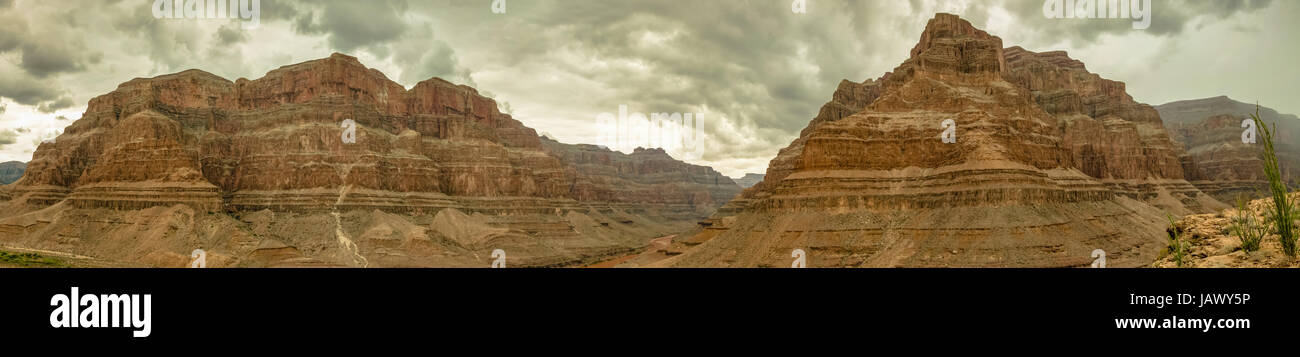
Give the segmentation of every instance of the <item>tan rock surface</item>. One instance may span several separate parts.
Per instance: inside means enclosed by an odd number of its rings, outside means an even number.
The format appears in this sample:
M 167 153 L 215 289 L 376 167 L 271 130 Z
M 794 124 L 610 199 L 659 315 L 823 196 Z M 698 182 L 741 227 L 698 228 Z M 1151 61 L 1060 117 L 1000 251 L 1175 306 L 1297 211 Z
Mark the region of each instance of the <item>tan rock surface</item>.
M 1300 260 L 1288 257 L 1281 251 L 1281 245 L 1276 234 L 1269 234 L 1262 240 L 1259 251 L 1247 252 L 1241 249 L 1241 239 L 1231 230 L 1231 219 L 1239 213 L 1236 208 L 1229 208 L 1218 213 L 1191 215 L 1176 221 L 1175 226 L 1190 244 L 1181 267 L 1190 268 L 1255 268 L 1300 267 Z M 1248 205 L 1250 212 L 1257 218 L 1257 222 L 1265 222 L 1266 212 L 1272 209 L 1271 198 L 1251 201 Z M 1154 267 L 1171 268 L 1180 267 L 1166 249 L 1161 252 L 1162 257 L 1151 265 Z

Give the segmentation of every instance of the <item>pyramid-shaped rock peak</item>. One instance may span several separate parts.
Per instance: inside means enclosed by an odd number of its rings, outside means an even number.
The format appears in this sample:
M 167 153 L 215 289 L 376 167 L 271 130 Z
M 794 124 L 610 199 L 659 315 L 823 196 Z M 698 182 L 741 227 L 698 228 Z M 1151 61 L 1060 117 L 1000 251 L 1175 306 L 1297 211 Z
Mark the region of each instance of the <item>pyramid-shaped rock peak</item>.
M 918 43 L 911 51 L 911 60 L 916 61 L 921 69 L 940 73 L 949 72 L 971 73 L 1000 72 L 1006 67 L 1002 53 L 1002 40 L 976 28 L 967 21 L 953 14 L 941 13 L 929 21 Z
M 1188 211 L 1186 203 L 1214 202 L 1181 179 L 1176 153 L 1149 107 L 1132 102 L 1120 83 L 1100 79 L 1062 53 L 1048 53 L 1034 66 L 1024 66 L 1032 54 L 1019 48 L 1003 49 L 1002 41 L 952 14 L 939 14 L 928 23 L 909 59 L 881 78 L 860 83 L 844 81 L 801 135 L 774 158 L 764 179 L 714 215 L 706 231 L 690 239 L 695 243 L 709 241 L 661 264 L 680 266 L 788 266 L 792 249 L 809 251 L 808 266 L 1082 266 L 1092 262 L 1091 251 L 1124 252 L 1110 257 L 1113 266 L 1134 266 L 1152 262 L 1163 241 L 1163 210 L 1146 200 L 1158 201 L 1169 208 Z M 1155 156 L 1155 163 L 1139 163 L 1141 155 Z M 1115 167 L 1095 164 L 1100 160 L 1118 160 Z

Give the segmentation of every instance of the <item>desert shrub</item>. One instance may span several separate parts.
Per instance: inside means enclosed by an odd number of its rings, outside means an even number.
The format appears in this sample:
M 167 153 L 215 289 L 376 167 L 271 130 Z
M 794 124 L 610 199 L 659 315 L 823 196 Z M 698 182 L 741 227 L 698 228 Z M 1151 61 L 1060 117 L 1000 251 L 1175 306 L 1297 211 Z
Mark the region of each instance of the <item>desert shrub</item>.
M 1168 251 L 1170 256 L 1177 265 L 1177 266 L 1182 267 L 1188 250 L 1188 243 L 1176 224 L 1174 216 L 1166 214 L 1170 224 L 1169 232 L 1170 236 L 1168 246 Z
M 1273 134 L 1276 129 L 1275 125 L 1271 129 L 1259 117 L 1259 106 L 1251 117 L 1260 133 L 1258 137 L 1262 142 L 1263 146 L 1262 156 L 1265 174 L 1268 179 L 1272 202 L 1272 208 L 1268 214 L 1268 219 L 1274 226 L 1284 253 L 1291 257 L 1295 257 L 1297 252 L 1296 235 L 1294 223 L 1297 213 L 1294 200 L 1289 195 L 1289 189 L 1282 178 L 1273 141 Z
M 1241 249 L 1247 252 L 1250 252 L 1258 250 L 1263 239 L 1268 234 L 1268 226 L 1260 223 L 1253 212 L 1249 209 L 1247 200 L 1242 197 L 1237 197 L 1237 214 L 1231 218 L 1231 229 L 1234 235 L 1238 236 L 1241 240 Z

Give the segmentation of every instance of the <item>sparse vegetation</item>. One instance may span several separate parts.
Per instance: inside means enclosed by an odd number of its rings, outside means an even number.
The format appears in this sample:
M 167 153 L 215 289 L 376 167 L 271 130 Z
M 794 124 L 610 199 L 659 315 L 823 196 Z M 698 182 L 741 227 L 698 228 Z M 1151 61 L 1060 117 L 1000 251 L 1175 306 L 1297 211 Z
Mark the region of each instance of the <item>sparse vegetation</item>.
M 1231 217 L 1231 231 L 1240 238 L 1242 251 L 1250 252 L 1259 250 L 1262 240 L 1268 233 L 1268 226 L 1259 222 L 1254 212 L 1250 210 L 1248 200 L 1242 197 L 1237 197 L 1237 212 L 1235 216 Z
M 1173 261 L 1180 267 L 1182 267 L 1184 263 L 1184 259 L 1187 253 L 1189 244 L 1185 240 L 1182 233 L 1176 225 L 1176 221 L 1173 216 L 1167 214 L 1167 217 L 1170 223 L 1169 234 L 1170 232 L 1170 238 L 1168 246 L 1168 251 Z
M 32 253 L 16 253 L 4 251 L 0 251 L 0 266 L 31 267 L 63 267 L 67 265 L 64 262 L 54 258 L 47 257 Z
M 1257 137 L 1262 140 L 1263 148 L 1263 161 L 1265 173 L 1268 179 L 1272 200 L 1272 208 L 1268 214 L 1268 221 L 1274 225 L 1283 251 L 1287 256 L 1294 258 L 1297 252 L 1296 232 L 1294 222 L 1297 212 L 1294 201 L 1289 194 L 1289 189 L 1281 176 L 1281 172 L 1273 143 L 1273 136 L 1276 126 L 1271 128 L 1260 119 L 1258 105 L 1255 113 L 1250 115 L 1261 134 Z

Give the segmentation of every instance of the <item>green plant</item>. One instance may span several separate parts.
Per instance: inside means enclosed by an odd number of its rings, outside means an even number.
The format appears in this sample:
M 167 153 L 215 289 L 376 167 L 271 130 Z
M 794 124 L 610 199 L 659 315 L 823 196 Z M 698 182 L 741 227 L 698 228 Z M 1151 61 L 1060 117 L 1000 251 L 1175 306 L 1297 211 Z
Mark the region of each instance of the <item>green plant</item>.
M 60 260 L 31 253 L 13 253 L 5 251 L 0 251 L 0 264 L 7 264 L 19 267 L 63 267 L 67 265 Z
M 1289 189 L 1281 177 L 1281 172 L 1273 143 L 1273 136 L 1276 126 L 1270 129 L 1259 117 L 1259 106 L 1257 105 L 1256 113 L 1250 115 L 1256 127 L 1263 134 L 1259 136 L 1263 143 L 1263 151 L 1262 156 L 1265 174 L 1268 179 L 1273 204 L 1267 218 L 1275 227 L 1284 253 L 1290 257 L 1295 257 L 1297 253 L 1296 233 L 1294 223 L 1297 213 L 1294 200 L 1289 194 Z
M 1237 197 L 1237 214 L 1231 218 L 1231 231 L 1241 239 L 1241 249 L 1247 252 L 1250 252 L 1258 250 L 1263 239 L 1268 234 L 1268 227 L 1260 223 L 1256 217 L 1254 212 L 1250 210 L 1248 202 L 1244 197 Z
M 1182 267 L 1184 264 L 1184 259 L 1187 253 L 1188 245 L 1183 236 L 1176 224 L 1174 217 L 1172 215 L 1166 214 L 1170 224 L 1169 234 L 1170 232 L 1170 238 L 1168 246 L 1169 253 L 1178 267 Z

